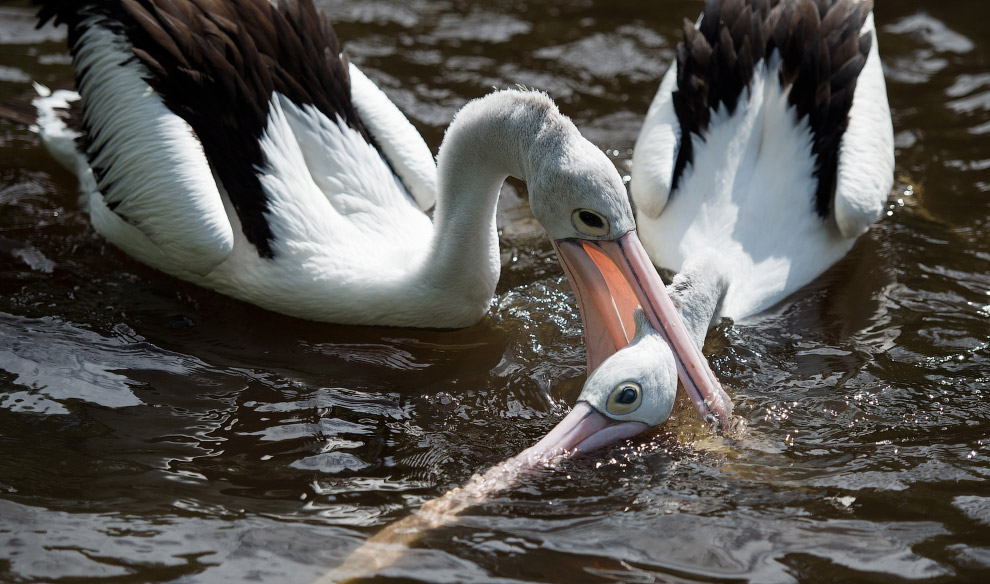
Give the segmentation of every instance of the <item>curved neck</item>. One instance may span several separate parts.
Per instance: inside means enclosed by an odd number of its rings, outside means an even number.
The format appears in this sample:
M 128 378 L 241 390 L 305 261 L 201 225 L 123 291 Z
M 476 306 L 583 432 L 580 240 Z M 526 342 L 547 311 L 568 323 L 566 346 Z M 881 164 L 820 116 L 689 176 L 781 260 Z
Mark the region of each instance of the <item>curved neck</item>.
M 533 145 L 544 138 L 552 103 L 544 95 L 533 92 L 504 91 L 495 93 L 469 103 L 458 113 L 448 129 L 438 155 L 438 198 L 434 216 L 435 233 L 431 256 L 424 269 L 429 279 L 442 288 L 450 303 L 456 298 L 479 303 L 483 297 L 486 310 L 494 293 L 500 270 L 496 216 L 498 194 L 505 179 L 510 175 L 525 180 L 531 175 Z
M 722 303 L 728 289 L 729 281 L 723 262 L 723 258 L 716 250 L 704 249 L 693 255 L 686 260 L 681 270 L 674 278 L 668 289 L 672 301 L 681 315 L 691 337 L 699 348 L 703 346 L 708 330 L 716 324 L 721 317 Z

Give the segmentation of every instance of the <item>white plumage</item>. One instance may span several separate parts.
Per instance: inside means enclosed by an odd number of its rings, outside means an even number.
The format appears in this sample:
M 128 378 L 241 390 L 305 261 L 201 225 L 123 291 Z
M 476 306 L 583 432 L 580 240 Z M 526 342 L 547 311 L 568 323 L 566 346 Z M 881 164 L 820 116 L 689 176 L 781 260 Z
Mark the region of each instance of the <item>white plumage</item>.
M 875 35 L 873 13 L 869 13 L 860 32 L 873 41 L 856 84 L 848 125 L 841 138 L 836 186 L 829 215 L 823 217 L 815 212 L 816 160 L 812 150 L 814 135 L 807 116 L 799 118 L 795 107 L 787 102 L 793 86 L 780 83 L 781 53 L 774 48 L 766 62 L 758 61 L 733 113 L 720 103 L 703 131 L 685 136 L 671 97 L 677 88 L 678 63 L 667 72 L 651 105 L 634 151 L 631 193 L 636 206 L 640 237 L 656 266 L 679 271 L 692 256 L 712 249 L 719 259 L 727 284 L 719 314 L 737 319 L 763 311 L 806 284 L 843 257 L 880 214 L 893 181 L 893 133 Z M 675 161 L 683 140 L 692 140 L 693 156 L 672 193 Z M 708 6 L 724 9 L 717 1 Z
M 142 78 L 145 72 L 120 43 L 119 36 L 101 25 L 98 17 L 83 20 L 75 62 L 77 68 L 87 68 L 87 75 L 81 77 L 79 90 L 88 104 L 127 103 L 127 108 L 83 107 L 84 121 L 91 130 L 92 148 L 97 153 L 88 163 L 83 157 L 71 167 L 81 172 L 80 181 L 93 226 L 114 243 L 128 245 L 124 249 L 150 265 L 168 262 L 192 274 L 206 274 L 227 258 L 233 246 L 233 235 L 207 161 L 198 142 L 187 124 L 168 109 Z M 102 184 L 115 184 L 128 195 L 117 203 L 116 213 L 109 210 L 89 167 L 105 168 Z M 66 134 L 61 128 L 42 127 L 42 138 Z M 132 223 L 121 221 L 121 215 L 130 218 Z M 130 241 L 142 242 L 131 246 Z
M 97 1 L 75 4 L 55 2 L 43 9 L 42 16 L 68 22 L 83 115 L 82 134 L 71 131 L 56 110 L 72 100 L 63 94 L 38 99 L 40 133 L 51 150 L 78 175 L 94 228 L 126 253 L 169 274 L 274 311 L 306 319 L 351 324 L 452 328 L 473 325 L 486 315 L 501 271 L 494 211 L 500 187 L 509 175 L 528 182 L 531 209 L 553 242 L 582 311 L 590 371 L 633 339 L 635 307 L 642 307 L 650 326 L 668 341 L 681 379 L 705 418 L 725 421 L 731 405 L 672 305 L 639 240 L 623 183 L 607 156 L 585 139 L 545 94 L 531 91 L 499 91 L 464 105 L 448 128 L 435 165 L 422 138 L 386 96 L 362 73 L 338 54 L 336 36 L 308 0 L 270 4 L 265 0 L 248 0 L 208 6 L 193 2 L 144 0 L 124 4 Z M 297 46 L 316 46 L 298 62 L 277 61 L 278 54 Z M 423 211 L 436 202 L 432 221 Z

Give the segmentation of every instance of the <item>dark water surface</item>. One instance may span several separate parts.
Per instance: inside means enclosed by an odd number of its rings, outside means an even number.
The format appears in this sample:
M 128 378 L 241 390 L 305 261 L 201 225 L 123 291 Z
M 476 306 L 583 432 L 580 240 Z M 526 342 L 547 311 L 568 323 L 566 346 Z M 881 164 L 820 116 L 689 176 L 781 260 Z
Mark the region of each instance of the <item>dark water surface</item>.
M 584 379 L 579 317 L 548 243 L 513 188 L 501 205 L 503 276 L 489 317 L 473 328 L 453 332 L 318 325 L 274 315 L 166 277 L 131 260 L 97 237 L 78 204 L 76 180 L 47 156 L 35 133 L 0 120 L 0 582 L 311 582 L 382 527 L 535 441 L 570 407 Z M 705 435 L 684 403 L 663 431 L 547 472 L 428 535 L 398 563 L 375 578 L 443 582 L 977 581 L 990 574 L 990 129 L 990 4 L 984 0 L 877 0 L 877 19 L 897 142 L 897 178 L 888 213 L 839 265 L 774 310 L 748 322 L 724 323 L 709 335 L 706 351 L 750 427 L 749 437 L 737 444 Z M 608 151 L 624 174 L 642 117 L 673 54 L 682 17 L 696 18 L 701 1 L 334 1 L 322 2 L 354 60 L 407 112 L 435 151 L 453 111 L 491 88 L 522 84 L 547 90 L 596 144 Z M 62 30 L 33 31 L 33 13 L 23 2 L 0 2 L 0 101 L 27 94 L 33 79 L 58 88 L 72 81 Z

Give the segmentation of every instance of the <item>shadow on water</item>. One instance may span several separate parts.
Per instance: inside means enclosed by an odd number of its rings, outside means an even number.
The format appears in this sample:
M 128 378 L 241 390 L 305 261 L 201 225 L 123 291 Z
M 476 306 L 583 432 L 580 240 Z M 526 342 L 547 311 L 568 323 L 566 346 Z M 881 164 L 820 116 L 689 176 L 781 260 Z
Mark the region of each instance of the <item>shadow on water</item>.
M 524 189 L 512 184 L 499 206 L 504 272 L 492 310 L 484 322 L 460 332 L 318 325 L 274 315 L 180 282 L 137 264 L 96 237 L 77 203 L 75 180 L 48 157 L 33 132 L 0 120 L 0 580 L 14 582 L 124 582 L 313 581 L 386 525 L 529 445 L 559 419 L 579 392 L 585 371 L 579 317 L 546 238 L 527 211 Z M 441 582 L 601 582 L 973 580 L 990 570 L 990 406 L 986 395 L 990 365 L 990 76 L 986 75 L 988 3 L 975 0 L 936 2 L 877 2 L 877 22 L 896 134 L 897 178 L 886 215 L 836 267 L 768 313 L 744 322 L 724 322 L 708 336 L 706 353 L 749 425 L 749 437 L 736 444 L 708 437 L 692 423 L 690 406 L 680 402 L 673 420 L 657 433 L 562 465 L 462 513 L 457 522 L 429 532 L 396 563 L 371 579 Z M 452 113 L 470 98 L 516 83 L 543 88 L 626 173 L 640 121 L 673 54 L 682 18 L 696 18 L 702 2 L 415 2 L 322 1 L 352 57 L 407 112 L 435 151 Z M 35 30 L 27 1 L 0 2 L 0 101 L 29 96 L 32 81 L 68 87 L 72 76 L 61 30 Z

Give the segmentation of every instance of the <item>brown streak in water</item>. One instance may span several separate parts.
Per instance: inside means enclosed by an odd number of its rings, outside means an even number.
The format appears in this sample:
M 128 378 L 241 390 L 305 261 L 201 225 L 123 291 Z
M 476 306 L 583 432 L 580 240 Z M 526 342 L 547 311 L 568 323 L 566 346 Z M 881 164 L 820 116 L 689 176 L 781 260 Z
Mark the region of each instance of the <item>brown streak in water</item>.
M 525 475 L 540 468 L 552 468 L 572 452 L 566 452 L 542 456 L 534 455 L 532 447 L 491 468 L 483 474 L 476 474 L 462 487 L 454 488 L 438 498 L 428 501 L 418 511 L 387 526 L 367 540 L 347 557 L 341 565 L 322 576 L 315 584 L 326 584 L 346 582 L 371 575 L 393 564 L 403 556 L 406 550 L 419 541 L 426 532 L 453 523 L 459 513 L 470 507 L 480 504 L 492 496 L 511 488 Z
M 540 469 L 552 469 L 576 451 L 537 454 L 537 444 L 491 468 L 483 474 L 474 474 L 464 486 L 452 489 L 440 497 L 429 501 L 414 513 L 390 524 L 372 536 L 350 554 L 341 565 L 325 574 L 313 584 L 343 583 L 370 576 L 394 564 L 429 531 L 452 524 L 461 512 L 515 486 L 525 475 Z M 723 436 L 714 435 L 708 426 L 698 419 L 693 405 L 682 390 L 675 405 L 675 413 L 664 428 L 675 432 L 682 443 L 690 442 L 694 447 L 725 455 L 735 455 L 735 449 L 731 444 L 745 439 L 747 435 L 744 419 L 735 415 Z M 640 435 L 646 437 L 656 432 L 655 428 Z

